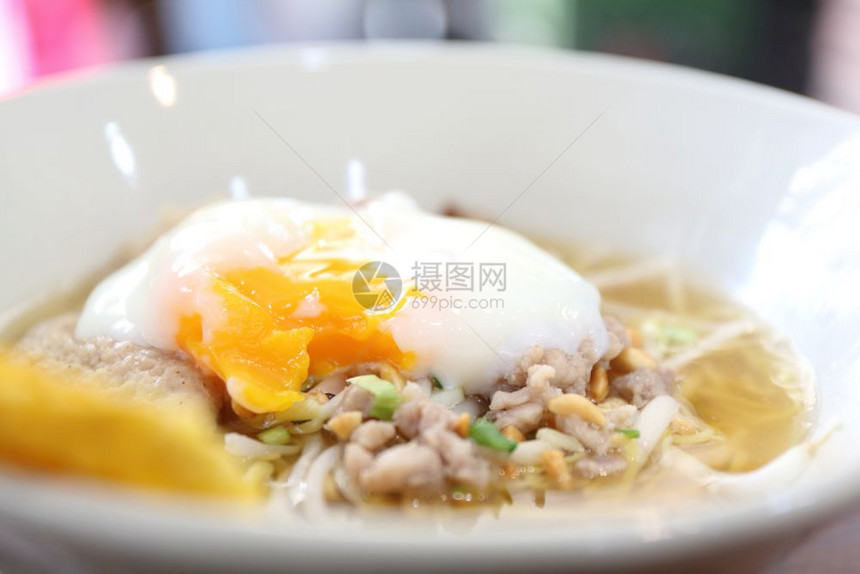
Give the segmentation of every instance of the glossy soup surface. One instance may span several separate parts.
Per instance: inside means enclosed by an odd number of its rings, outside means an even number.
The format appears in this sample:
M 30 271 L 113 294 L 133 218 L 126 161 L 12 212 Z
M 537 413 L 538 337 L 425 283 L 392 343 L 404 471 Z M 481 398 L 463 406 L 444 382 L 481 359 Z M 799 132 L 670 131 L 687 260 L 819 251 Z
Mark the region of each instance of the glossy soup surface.
M 699 445 L 693 443 L 679 445 L 716 470 L 740 472 L 753 470 L 767 463 L 803 439 L 807 431 L 812 392 L 811 376 L 803 360 L 792 352 L 789 345 L 745 308 L 697 286 L 669 263 L 636 261 L 616 254 L 555 244 L 553 250 L 578 271 L 595 282 L 603 295 L 603 313 L 615 315 L 626 325 L 639 331 L 652 348 L 656 345 L 670 359 L 710 340 L 719 341 L 706 352 L 676 370 L 682 395 L 694 408 L 697 414 L 718 433 L 718 440 Z M 736 333 L 740 335 L 720 337 L 719 333 Z

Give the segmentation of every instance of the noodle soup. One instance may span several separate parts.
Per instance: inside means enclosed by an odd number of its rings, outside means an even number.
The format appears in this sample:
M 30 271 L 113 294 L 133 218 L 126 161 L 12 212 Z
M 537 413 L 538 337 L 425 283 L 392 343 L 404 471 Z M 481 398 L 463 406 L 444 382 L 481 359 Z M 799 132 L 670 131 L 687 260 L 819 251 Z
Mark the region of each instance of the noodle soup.
M 422 324 L 424 336 L 460 337 L 467 330 L 449 325 L 459 315 L 448 310 L 427 317 L 415 303 L 423 294 L 406 289 L 390 311 L 365 313 L 347 291 L 365 267 L 326 263 L 323 251 L 288 251 L 271 267 L 215 269 L 223 251 L 205 252 L 194 283 L 162 283 L 148 296 L 147 289 L 198 254 L 164 250 L 199 243 L 176 239 L 219 216 L 216 235 L 226 222 L 251 237 L 261 226 L 243 227 L 263 216 L 268 229 L 282 222 L 274 214 L 285 206 L 260 203 L 260 212 L 248 212 L 235 224 L 232 205 L 192 216 L 93 290 L 86 305 L 32 327 L 16 346 L 35 367 L 64 377 L 98 375 L 97 393 L 122 386 L 158 405 L 166 401 L 199 406 L 217 424 L 228 451 L 243 468 L 245 482 L 270 495 L 278 512 L 323 516 L 327 507 L 371 508 L 381 503 L 405 507 L 543 505 L 549 493 L 578 498 L 621 494 L 743 486 L 753 471 L 770 468 L 790 474 L 794 468 L 780 456 L 805 440 L 813 400 L 811 372 L 788 344 L 742 307 L 694 286 L 674 266 L 662 260 L 633 259 L 592 249 L 548 244 L 569 268 L 536 246 L 505 232 L 493 239 L 520 253 L 512 263 L 547 270 L 543 283 L 566 282 L 556 293 L 575 297 L 576 314 L 592 322 L 567 349 L 551 346 L 538 328 L 534 343 L 509 354 L 495 348 L 466 320 L 476 339 L 425 368 L 418 359 L 431 346 L 405 347 L 402 325 Z M 167 337 L 139 336 L 140 319 L 126 314 L 114 323 L 97 314 L 157 310 L 172 287 L 195 298 L 172 299 L 168 309 L 214 302 L 215 315 L 202 306 L 151 323 L 160 329 L 177 318 L 178 330 Z M 515 333 L 532 313 L 542 319 L 553 295 L 533 300 L 512 298 L 513 309 L 498 310 L 498 325 Z M 356 248 L 355 221 L 313 222 L 322 249 Z M 496 374 L 478 371 L 486 381 L 457 380 L 443 364 L 471 361 L 478 349 L 492 363 L 494 354 L 505 367 Z M 465 225 L 480 230 L 483 223 L 420 214 L 414 225 Z M 300 287 L 298 304 L 314 299 L 316 308 L 296 306 L 288 299 Z M 468 316 L 481 328 L 497 315 Z M 293 273 L 313 261 L 311 279 Z M 397 318 L 412 306 L 409 322 L 397 324 Z M 525 314 L 510 318 L 519 304 Z M 161 270 L 135 286 L 147 272 Z M 387 287 L 382 276 L 373 285 Z M 295 350 L 296 359 L 281 359 Z M 70 469 L 87 475 L 86 467 Z

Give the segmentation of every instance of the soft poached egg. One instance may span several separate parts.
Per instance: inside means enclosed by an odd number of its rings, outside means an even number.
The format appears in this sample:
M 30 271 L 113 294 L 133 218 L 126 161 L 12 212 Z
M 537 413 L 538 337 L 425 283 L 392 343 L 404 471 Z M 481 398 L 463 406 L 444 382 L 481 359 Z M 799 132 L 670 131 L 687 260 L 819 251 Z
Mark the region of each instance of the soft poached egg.
M 281 411 L 305 397 L 300 389 L 307 377 L 322 377 L 342 367 L 362 362 L 387 361 L 412 377 L 435 375 L 448 387 L 463 386 L 467 392 L 488 392 L 533 344 L 574 353 L 587 338 L 602 355 L 609 341 L 599 310 L 600 298 L 596 289 L 556 258 L 515 233 L 487 223 L 426 213 L 404 195 L 389 194 L 354 209 L 276 198 L 221 202 L 198 210 L 157 240 L 150 249 L 102 282 L 89 297 L 76 328 L 78 338 L 105 336 L 189 355 L 200 367 L 221 377 L 232 400 L 256 413 Z M 355 294 L 356 272 L 368 262 L 384 262 L 395 268 L 403 284 L 399 297 L 367 309 L 367 298 Z M 396 277 L 362 274 L 374 291 L 387 296 Z M 493 273 L 481 278 L 482 264 Z M 456 268 L 458 275 L 450 282 L 449 271 Z

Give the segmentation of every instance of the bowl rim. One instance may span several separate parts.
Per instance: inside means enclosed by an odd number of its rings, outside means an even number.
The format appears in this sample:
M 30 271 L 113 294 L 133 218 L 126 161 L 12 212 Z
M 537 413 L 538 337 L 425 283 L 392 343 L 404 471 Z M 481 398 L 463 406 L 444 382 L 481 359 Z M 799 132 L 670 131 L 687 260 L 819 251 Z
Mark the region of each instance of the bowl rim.
M 647 74 L 656 81 L 705 90 L 713 88 L 725 95 L 796 109 L 801 112 L 844 121 L 860 121 L 860 115 L 825 103 L 807 95 L 737 77 L 684 65 L 606 53 L 561 49 L 528 45 L 501 44 L 460 40 L 434 41 L 399 40 L 345 41 L 276 43 L 234 48 L 226 48 L 141 58 L 127 61 L 90 65 L 46 76 L 0 97 L 0 107 L 4 103 L 91 88 L 120 81 L 134 81 L 155 66 L 170 67 L 178 73 L 221 73 L 238 69 L 292 65 L 300 63 L 303 57 L 325 55 L 327 61 L 338 65 L 353 64 L 363 61 L 409 61 L 447 58 L 453 60 L 482 58 L 481 64 L 512 68 L 566 68 L 572 65 L 607 76 L 625 76 L 631 74 Z

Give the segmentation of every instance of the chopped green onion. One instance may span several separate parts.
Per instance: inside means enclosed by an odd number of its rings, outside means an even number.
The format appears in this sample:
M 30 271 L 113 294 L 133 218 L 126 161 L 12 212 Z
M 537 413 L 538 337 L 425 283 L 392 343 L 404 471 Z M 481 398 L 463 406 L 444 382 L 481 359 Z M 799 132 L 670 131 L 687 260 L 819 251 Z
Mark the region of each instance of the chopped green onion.
M 516 448 L 517 442 L 506 438 L 492 422 L 482 418 L 478 418 L 469 428 L 469 437 L 478 444 L 498 451 L 511 452 Z
M 616 431 L 624 435 L 629 438 L 636 439 L 640 437 L 640 431 L 636 429 L 616 429 Z
M 696 332 L 690 328 L 677 325 L 665 325 L 663 329 L 663 340 L 670 346 L 685 346 L 693 344 L 698 339 Z
M 290 442 L 290 433 L 284 426 L 276 426 L 263 431 L 256 436 L 262 442 L 268 445 L 284 445 Z
M 663 347 L 670 348 L 685 347 L 693 344 L 697 341 L 699 337 L 696 331 L 689 327 L 683 325 L 666 323 L 655 319 L 644 322 L 640 327 L 642 333 L 657 344 Z
M 429 378 L 432 384 L 435 389 L 441 390 L 444 388 L 439 378 L 434 375 L 431 374 Z
M 368 374 L 354 377 L 347 379 L 347 383 L 364 388 L 375 395 L 378 393 L 383 392 L 390 388 L 396 390 L 396 389 L 392 383 L 372 374 Z
M 380 420 L 391 420 L 395 411 L 400 404 L 402 399 L 395 386 L 391 383 L 382 379 L 375 375 L 364 375 L 347 379 L 350 384 L 355 385 L 368 391 L 374 395 L 374 400 L 368 413 L 369 416 Z

